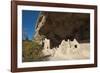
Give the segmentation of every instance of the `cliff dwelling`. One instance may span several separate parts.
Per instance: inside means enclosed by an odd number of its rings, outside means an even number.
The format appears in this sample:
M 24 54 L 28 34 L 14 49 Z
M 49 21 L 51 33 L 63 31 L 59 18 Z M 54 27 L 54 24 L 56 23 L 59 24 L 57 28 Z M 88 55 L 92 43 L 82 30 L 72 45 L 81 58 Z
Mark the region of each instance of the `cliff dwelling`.
M 58 47 L 62 40 L 66 40 L 66 42 L 69 38 L 71 41 L 75 39 L 74 38 L 80 43 L 84 42 L 89 43 L 90 41 L 90 15 L 87 13 L 66 13 L 62 12 L 64 13 L 58 12 L 41 12 L 36 26 L 36 33 L 34 39 L 36 41 L 39 43 L 45 38 L 50 39 L 51 43 L 50 41 L 50 48 L 57 47 Z
M 37 11 L 28 11 L 29 12 L 27 15 L 26 13 L 28 12 L 25 12 L 26 19 L 23 21 L 26 21 L 22 24 L 27 28 L 27 33 L 25 30 L 23 37 L 25 37 L 26 38 L 22 40 L 22 45 L 23 51 L 22 49 L 23 62 L 41 61 L 59 60 L 63 60 L 82 59 L 89 59 L 90 57 L 90 14 L 88 13 L 81 13 L 63 12 L 59 12 Z M 28 15 L 31 21 L 28 21 L 28 24 L 27 21 L 27 17 Z M 28 37 L 31 37 L 31 39 L 30 41 Z M 30 13 L 30 12 L 31 12 L 31 16 Z

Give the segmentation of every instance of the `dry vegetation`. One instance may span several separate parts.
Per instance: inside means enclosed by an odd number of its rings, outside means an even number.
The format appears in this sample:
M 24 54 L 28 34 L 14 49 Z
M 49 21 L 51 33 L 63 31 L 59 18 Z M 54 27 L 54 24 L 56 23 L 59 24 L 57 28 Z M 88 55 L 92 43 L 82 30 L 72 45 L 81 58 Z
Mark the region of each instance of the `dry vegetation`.
M 42 46 L 35 42 L 34 41 L 24 40 L 23 43 L 23 62 L 27 62 L 36 61 L 41 61 L 43 59 L 41 57 L 43 56 L 42 51 L 41 53 L 42 47 Z

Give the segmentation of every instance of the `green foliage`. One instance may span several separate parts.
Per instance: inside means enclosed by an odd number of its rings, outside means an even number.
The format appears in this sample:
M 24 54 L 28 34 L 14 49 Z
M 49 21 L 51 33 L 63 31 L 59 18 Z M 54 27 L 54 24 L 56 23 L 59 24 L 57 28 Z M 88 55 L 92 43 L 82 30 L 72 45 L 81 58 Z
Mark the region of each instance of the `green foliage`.
M 42 51 L 42 46 L 37 43 L 34 41 L 29 41 L 25 40 L 27 41 L 23 41 L 23 62 L 32 61 L 40 61 L 42 56 L 43 56 Z

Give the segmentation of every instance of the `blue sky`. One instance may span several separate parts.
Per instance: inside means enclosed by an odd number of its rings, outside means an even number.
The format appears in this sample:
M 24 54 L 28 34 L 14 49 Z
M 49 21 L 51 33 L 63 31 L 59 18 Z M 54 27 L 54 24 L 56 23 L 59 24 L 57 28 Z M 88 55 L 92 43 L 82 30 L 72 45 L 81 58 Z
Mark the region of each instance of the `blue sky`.
M 33 36 L 35 33 L 35 28 L 36 24 L 40 11 L 36 11 L 28 10 L 23 10 L 22 13 L 22 34 L 23 32 L 22 37 L 24 40 L 27 35 L 29 39 L 32 40 Z

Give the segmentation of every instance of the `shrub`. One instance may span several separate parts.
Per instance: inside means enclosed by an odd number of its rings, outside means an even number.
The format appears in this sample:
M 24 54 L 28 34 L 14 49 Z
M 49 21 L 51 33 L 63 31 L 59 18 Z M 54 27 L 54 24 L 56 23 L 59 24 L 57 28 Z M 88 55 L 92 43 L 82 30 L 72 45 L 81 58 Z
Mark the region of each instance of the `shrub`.
M 32 61 L 40 61 L 42 56 L 43 56 L 42 51 L 42 49 L 43 47 L 34 41 L 23 41 L 23 54 L 22 52 L 23 56 L 23 62 Z

